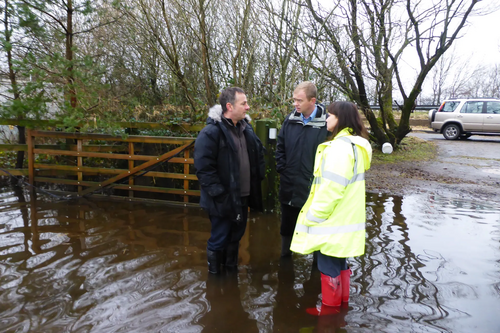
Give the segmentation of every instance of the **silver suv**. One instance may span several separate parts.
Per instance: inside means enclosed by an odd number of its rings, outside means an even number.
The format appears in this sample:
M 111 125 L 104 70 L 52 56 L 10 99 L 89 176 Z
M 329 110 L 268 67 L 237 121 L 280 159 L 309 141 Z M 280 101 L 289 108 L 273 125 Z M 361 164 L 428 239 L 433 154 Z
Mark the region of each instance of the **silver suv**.
M 434 131 L 442 133 L 447 140 L 464 139 L 469 138 L 472 134 L 489 135 L 500 135 L 500 99 L 486 98 L 474 98 L 472 99 L 451 99 L 444 101 L 438 110 L 433 110 L 429 111 L 429 125 Z

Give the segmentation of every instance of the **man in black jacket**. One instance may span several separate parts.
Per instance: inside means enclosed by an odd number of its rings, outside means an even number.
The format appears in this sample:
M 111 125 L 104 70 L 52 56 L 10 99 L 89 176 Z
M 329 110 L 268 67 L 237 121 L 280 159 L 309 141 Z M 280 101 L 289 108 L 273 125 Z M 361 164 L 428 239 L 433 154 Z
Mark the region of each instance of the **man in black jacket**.
M 293 93 L 294 109 L 285 119 L 278 136 L 276 155 L 277 170 L 280 174 L 280 189 L 279 196 L 281 204 L 281 227 L 280 232 L 282 239 L 282 247 L 281 256 L 291 256 L 290 245 L 298 215 L 308 197 L 313 176 L 314 161 L 316 150 L 319 144 L 325 141 L 328 135 L 326 124 L 327 111 L 323 105 L 316 102 L 317 88 L 311 81 L 304 81 L 297 86 Z
M 211 235 L 207 243 L 207 256 L 209 272 L 215 274 L 220 272 L 221 265 L 225 265 L 226 269 L 237 268 L 239 243 L 246 230 L 248 207 L 262 211 L 262 203 L 261 182 L 265 174 L 264 147 L 249 123 L 251 119 L 246 113 L 249 109 L 245 92 L 240 88 L 234 87 L 223 90 L 219 99 L 220 104 L 210 108 L 206 126 L 199 134 L 195 142 L 194 163 L 201 190 L 200 206 L 209 214 L 211 225 Z

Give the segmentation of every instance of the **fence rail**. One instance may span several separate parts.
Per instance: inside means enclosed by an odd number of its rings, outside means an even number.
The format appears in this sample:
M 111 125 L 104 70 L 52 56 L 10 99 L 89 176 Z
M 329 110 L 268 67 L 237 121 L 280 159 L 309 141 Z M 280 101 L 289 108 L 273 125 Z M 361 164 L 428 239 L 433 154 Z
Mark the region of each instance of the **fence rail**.
M 11 169 L 7 171 L 13 175 L 29 176 L 29 182 L 33 185 L 48 184 L 73 185 L 80 196 L 99 191 L 108 186 L 116 190 L 125 190 L 129 198 L 136 197 L 138 192 L 144 192 L 174 196 L 180 196 L 184 203 L 192 202 L 194 197 L 199 197 L 200 193 L 197 178 L 192 167 L 194 163 L 192 156 L 193 145 L 195 138 L 165 137 L 149 136 L 132 136 L 125 137 L 100 134 L 70 133 L 55 131 L 42 131 L 27 129 L 27 145 L 12 144 L 8 145 L 0 145 L 0 151 L 27 151 L 28 169 Z M 170 165 L 180 165 L 174 172 L 148 171 L 166 162 Z M 147 177 L 153 184 L 136 183 L 136 176 Z M 161 151 L 154 155 L 143 151 L 147 145 Z M 107 164 L 112 166 L 118 164 L 128 168 L 102 167 Z M 157 183 L 162 179 L 172 186 L 163 186 Z M 61 143 L 41 144 L 48 141 L 61 141 Z M 106 142 L 100 145 L 94 142 Z M 7 173 L 0 171 L 0 175 Z M 92 163 L 93 159 L 99 162 Z
M 113 124 L 121 128 L 138 129 L 167 129 L 175 131 L 194 132 L 199 132 L 204 126 L 204 124 L 172 124 L 157 122 L 114 122 Z M 66 128 L 67 126 L 56 120 L 52 120 L 18 119 L 0 119 L 0 125 L 21 126 L 33 128 Z M 74 127 L 82 127 L 86 125 L 89 125 L 94 128 L 100 128 L 99 122 L 94 123 L 92 122 L 82 122 Z

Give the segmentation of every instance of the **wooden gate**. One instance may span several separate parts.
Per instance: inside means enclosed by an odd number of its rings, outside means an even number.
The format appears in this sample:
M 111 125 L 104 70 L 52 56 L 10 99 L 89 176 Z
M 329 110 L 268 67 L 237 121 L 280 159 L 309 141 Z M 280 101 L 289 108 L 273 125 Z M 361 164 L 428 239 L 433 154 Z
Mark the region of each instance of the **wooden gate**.
M 104 188 L 111 188 L 115 190 L 126 190 L 129 198 L 136 197 L 137 192 L 147 192 L 180 196 L 185 204 L 190 203 L 190 198 L 200 196 L 197 180 L 192 167 L 193 163 L 192 153 L 194 138 L 143 136 L 132 135 L 125 137 L 100 134 L 72 133 L 49 131 L 27 130 L 28 173 L 30 184 L 39 185 L 46 183 L 73 185 L 76 189 L 77 195 L 82 196 L 97 192 L 102 192 Z M 176 172 L 148 171 L 164 162 L 177 165 Z M 153 145 L 161 145 L 163 151 L 156 155 L 142 153 L 146 144 Z M 136 184 L 135 180 L 137 176 L 152 178 L 152 185 Z M 173 186 L 169 187 L 157 186 L 156 179 L 169 179 Z M 116 164 L 127 165 L 127 168 L 115 168 Z M 115 160 L 128 161 L 125 163 L 111 162 Z M 56 140 L 49 145 L 42 143 Z

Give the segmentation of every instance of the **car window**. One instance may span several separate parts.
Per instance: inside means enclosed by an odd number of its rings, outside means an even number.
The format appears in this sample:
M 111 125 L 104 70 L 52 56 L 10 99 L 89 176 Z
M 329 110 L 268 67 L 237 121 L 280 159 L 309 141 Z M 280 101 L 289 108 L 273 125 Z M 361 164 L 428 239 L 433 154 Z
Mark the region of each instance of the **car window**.
M 460 103 L 459 101 L 446 101 L 448 102 L 444 102 L 443 106 L 441 107 L 439 111 L 442 112 L 452 112 L 457 108 Z
M 472 102 L 467 102 L 461 110 L 460 113 L 482 113 L 483 106 L 483 102 L 477 101 L 470 101 Z
M 491 101 L 493 102 L 486 102 L 486 112 L 490 114 L 500 114 L 500 102 L 495 102 Z

